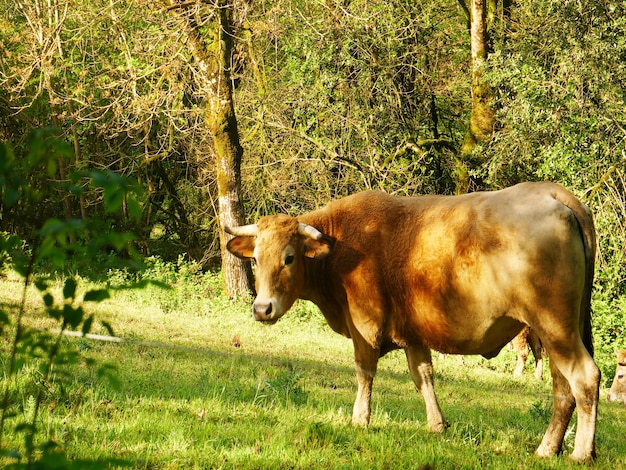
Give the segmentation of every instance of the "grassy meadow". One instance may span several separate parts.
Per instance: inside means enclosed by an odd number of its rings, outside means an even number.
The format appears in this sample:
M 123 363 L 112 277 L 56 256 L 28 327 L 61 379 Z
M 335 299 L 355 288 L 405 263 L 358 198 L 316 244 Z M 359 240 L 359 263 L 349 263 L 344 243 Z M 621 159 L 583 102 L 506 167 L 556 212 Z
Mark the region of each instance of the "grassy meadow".
M 566 458 L 573 446 L 573 428 L 566 435 L 564 456 L 542 461 L 532 455 L 545 430 L 551 409 L 551 385 L 548 372 L 543 383 L 532 378 L 530 360 L 523 378 L 513 379 L 514 353 L 506 349 L 492 361 L 471 357 L 434 356 L 439 401 L 451 426 L 440 436 L 428 431 L 423 400 L 413 387 L 402 351 L 393 352 L 381 360 L 372 398 L 373 413 L 370 428 L 355 428 L 349 423 L 356 389 L 351 342 L 331 331 L 315 307 L 303 301 L 273 327 L 252 321 L 248 299 L 229 301 L 222 296 L 219 275 L 191 271 L 166 278 L 174 287 L 168 290 L 151 287 L 137 291 L 121 291 L 95 308 L 97 319 L 109 322 L 125 342 L 117 343 L 80 338 L 65 338 L 64 343 L 80 351 L 81 356 L 115 368 L 113 380 L 98 372 L 99 367 L 81 363 L 57 368 L 54 381 L 41 385 L 35 368 L 27 366 L 10 385 L 12 409 L 18 414 L 7 421 L 4 442 L 7 448 L 20 450 L 25 444 L 15 425 L 30 415 L 38 386 L 46 387 L 38 424 L 37 442 L 52 439 L 61 445 L 70 461 L 83 462 L 85 467 L 157 469 L 248 468 L 336 468 L 535 469 L 576 467 Z M 603 388 L 599 413 L 596 469 L 626 468 L 626 408 L 606 401 Z M 29 295 L 27 324 L 40 329 L 54 326 L 38 313 L 39 295 L 34 289 Z M 18 278 L 10 276 L 0 281 L 2 302 L 19 300 L 22 288 Z M 3 332 L 2 361 L 5 370 L 11 330 Z M 92 333 L 107 334 L 106 330 L 95 327 Z M 87 280 L 80 280 L 83 287 L 93 285 Z M 3 466 L 16 460 L 4 457 Z M 114 273 L 107 282 L 116 283 Z

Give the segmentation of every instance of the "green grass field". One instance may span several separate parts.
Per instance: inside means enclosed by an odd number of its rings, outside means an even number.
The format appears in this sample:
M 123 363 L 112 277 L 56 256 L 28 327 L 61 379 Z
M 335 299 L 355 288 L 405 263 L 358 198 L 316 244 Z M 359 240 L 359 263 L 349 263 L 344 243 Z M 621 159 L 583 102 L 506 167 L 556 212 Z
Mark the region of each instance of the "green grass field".
M 34 367 L 25 367 L 10 386 L 12 409 L 18 414 L 8 421 L 4 444 L 11 449 L 23 449 L 23 439 L 13 426 L 30 415 L 38 386 L 47 387 L 38 425 L 37 441 L 56 440 L 71 460 L 114 468 L 177 469 L 225 468 L 354 468 L 515 469 L 572 468 L 567 456 L 573 445 L 573 428 L 566 435 L 564 456 L 548 460 L 535 459 L 533 452 L 545 431 L 551 408 L 551 380 L 540 383 L 533 378 L 529 365 L 523 378 L 513 379 L 514 353 L 506 350 L 492 361 L 467 356 L 463 365 L 456 357 L 435 355 L 436 385 L 440 402 L 450 426 L 441 436 L 428 431 L 423 401 L 412 384 L 402 351 L 393 352 L 381 360 L 372 398 L 373 415 L 369 429 L 355 428 L 350 423 L 352 406 L 356 391 L 351 342 L 332 332 L 314 306 L 303 302 L 273 327 L 253 322 L 247 301 L 229 301 L 221 296 L 219 277 L 205 274 L 201 282 L 176 282 L 172 290 L 150 288 L 139 291 L 122 291 L 97 307 L 97 319 L 110 322 L 116 334 L 129 340 L 120 344 L 79 338 L 65 338 L 85 357 L 115 366 L 116 384 L 97 373 L 97 367 L 80 364 L 56 368 L 56 380 L 41 385 Z M 602 389 L 599 414 L 596 469 L 626 468 L 626 408 L 606 402 L 606 389 Z M 38 295 L 34 292 L 30 299 L 28 324 L 39 329 L 52 326 L 37 314 Z M 0 282 L 3 301 L 19 299 L 21 285 L 11 277 Z M 8 328 L 2 343 L 4 369 L 11 332 Z M 14 463 L 15 459 L 5 458 L 0 464 Z M 94 328 L 94 333 L 106 334 L 106 330 Z

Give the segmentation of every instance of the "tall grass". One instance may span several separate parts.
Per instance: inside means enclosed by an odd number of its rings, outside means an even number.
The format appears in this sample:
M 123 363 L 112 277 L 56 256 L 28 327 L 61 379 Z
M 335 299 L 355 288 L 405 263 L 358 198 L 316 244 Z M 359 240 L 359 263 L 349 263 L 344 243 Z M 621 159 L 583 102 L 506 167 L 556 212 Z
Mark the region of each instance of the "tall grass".
M 573 468 L 566 456 L 573 448 L 573 429 L 567 433 L 564 456 L 542 461 L 532 455 L 546 428 L 551 410 L 551 381 L 537 382 L 529 371 L 520 379 L 513 379 L 514 354 L 506 349 L 492 361 L 467 356 L 462 364 L 456 357 L 435 355 L 436 385 L 442 408 L 451 425 L 441 436 L 428 432 L 423 401 L 412 385 L 402 352 L 394 352 L 382 359 L 374 387 L 372 425 L 365 430 L 349 424 L 356 388 L 350 341 L 332 332 L 312 305 L 303 302 L 273 327 L 253 322 L 248 299 L 230 301 L 221 296 L 221 277 L 181 262 L 176 266 L 153 263 L 150 275 L 172 283 L 171 291 L 149 287 L 140 291 L 122 291 L 96 308 L 96 318 L 109 322 L 125 342 L 115 343 L 68 337 L 64 340 L 85 358 L 115 366 L 115 380 L 111 380 L 84 362 L 55 370 L 54 379 L 41 384 L 36 367 L 22 369 L 11 386 L 12 405 L 18 414 L 28 415 L 39 390 L 44 387 L 44 402 L 38 418 L 39 441 L 53 440 L 59 444 L 70 462 L 83 462 L 89 467 L 162 469 L 241 468 L 433 468 L 437 469 L 512 468 Z M 596 469 L 626 467 L 626 409 L 602 400 L 599 412 Z M 47 328 L 46 319 L 37 313 L 36 295 L 31 298 L 26 321 L 32 326 Z M 14 278 L 0 280 L 0 290 L 6 303 L 20 293 Z M 19 449 L 22 443 L 10 420 L 6 441 L 10 448 Z M 108 283 L 114 284 L 131 274 L 111 271 Z M 5 456 L 2 465 L 16 463 L 10 456 Z M 3 356 L 8 347 L 3 339 Z

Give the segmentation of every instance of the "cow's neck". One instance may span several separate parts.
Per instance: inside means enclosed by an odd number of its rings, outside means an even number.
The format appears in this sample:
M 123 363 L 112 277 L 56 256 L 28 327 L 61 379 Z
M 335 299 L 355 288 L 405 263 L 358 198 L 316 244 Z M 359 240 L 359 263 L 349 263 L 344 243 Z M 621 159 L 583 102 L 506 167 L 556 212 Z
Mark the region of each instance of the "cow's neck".
M 333 330 L 346 336 L 350 336 L 341 307 L 340 299 L 335 298 L 340 294 L 341 289 L 339 283 L 329 266 L 332 254 L 325 258 L 319 259 L 305 259 L 304 286 L 298 298 L 311 301 L 321 310 L 329 325 Z M 326 211 L 322 209 L 302 216 L 299 220 L 316 228 L 328 236 L 333 236 L 331 220 Z

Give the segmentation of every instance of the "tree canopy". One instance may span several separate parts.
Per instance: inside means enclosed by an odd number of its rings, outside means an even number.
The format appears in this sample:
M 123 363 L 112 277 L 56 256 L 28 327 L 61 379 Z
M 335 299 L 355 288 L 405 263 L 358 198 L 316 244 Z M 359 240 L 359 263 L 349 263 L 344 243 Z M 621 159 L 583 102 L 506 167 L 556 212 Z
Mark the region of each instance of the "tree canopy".
M 229 11 L 233 44 L 228 70 L 243 156 L 241 162 L 242 203 L 248 219 L 275 212 L 297 214 L 362 189 L 377 188 L 396 194 L 455 193 L 462 178 L 469 178 L 469 189 L 495 189 L 526 180 L 553 180 L 572 188 L 595 211 L 600 243 L 599 290 L 609 300 L 625 295 L 626 115 L 626 7 L 622 1 L 549 0 L 486 2 L 489 51 L 481 67 L 494 115 L 493 135 L 476 143 L 469 155 L 461 152 L 472 112 L 472 69 L 468 2 L 461 0 L 416 1 L 338 0 L 319 2 L 291 0 L 217 2 L 213 1 L 168 2 L 186 7 L 206 45 L 217 40 L 211 27 L 221 8 Z M 72 173 L 88 168 L 114 170 L 137 181 L 144 191 L 139 200 L 140 220 L 105 213 L 101 192 L 87 189 L 74 197 L 52 195 L 38 207 L 20 205 L 2 209 L 2 230 L 26 233 L 49 215 L 84 218 L 97 213 L 138 234 L 141 251 L 173 257 L 183 252 L 209 266 L 219 264 L 218 214 L 219 198 L 214 141 L 206 119 L 206 95 L 199 87 L 200 63 L 175 16 L 161 2 L 108 0 L 22 0 L 0 3 L 0 138 L 20 153 L 30 129 L 51 127 L 72 146 L 71 156 L 61 155 L 51 170 L 27 176 L 40 185 L 71 180 Z

